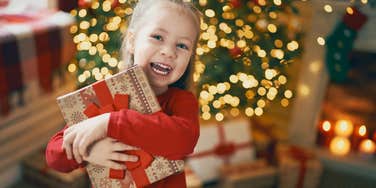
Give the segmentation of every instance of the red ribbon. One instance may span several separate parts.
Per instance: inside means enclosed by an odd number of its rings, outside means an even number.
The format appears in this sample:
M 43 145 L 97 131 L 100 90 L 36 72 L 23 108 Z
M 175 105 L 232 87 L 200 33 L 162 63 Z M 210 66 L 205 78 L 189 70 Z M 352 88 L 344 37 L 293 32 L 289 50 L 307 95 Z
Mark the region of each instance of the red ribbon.
M 230 156 L 238 149 L 246 148 L 251 146 L 251 142 L 239 143 L 227 142 L 225 138 L 225 133 L 224 128 L 222 124 L 220 124 L 216 127 L 218 127 L 219 141 L 218 145 L 214 147 L 214 149 L 197 153 L 190 156 L 190 158 L 197 158 L 215 154 L 216 155 L 223 158 L 226 164 L 228 164 Z
M 256 172 L 257 170 L 264 169 L 269 166 L 265 160 L 259 160 L 254 162 L 238 164 L 224 169 L 224 174 L 227 175 L 238 175 L 243 174 L 249 172 Z
M 129 161 L 125 162 L 126 165 L 132 176 L 135 183 L 136 183 L 136 187 L 143 187 L 150 184 L 149 180 L 145 172 L 145 169 L 151 164 L 154 159 L 150 154 L 144 151 L 140 150 L 133 150 L 129 151 L 124 152 L 129 155 L 131 155 L 138 156 L 139 160 L 136 162 L 131 162 Z
M 80 93 L 83 99 L 85 104 L 87 104 L 87 108 L 84 110 L 84 114 L 89 117 L 93 117 L 104 113 L 121 110 L 122 109 L 128 109 L 129 96 L 122 94 L 115 94 L 113 100 L 109 89 L 105 81 L 101 81 L 91 85 L 96 95 L 96 98 Z M 148 167 L 154 158 L 148 153 L 144 151 L 140 150 L 133 150 L 129 151 L 125 151 L 126 154 L 138 156 L 139 161 L 135 162 L 125 162 L 127 169 L 131 172 L 133 179 L 138 187 L 146 186 L 146 185 L 150 184 L 144 169 Z M 125 170 L 118 170 L 110 169 L 109 177 L 113 179 L 124 179 L 125 175 Z
M 92 85 L 94 92 L 95 92 L 100 104 L 96 104 L 93 100 L 87 106 L 83 113 L 88 117 L 92 117 L 105 113 L 115 111 L 122 109 L 127 109 L 128 107 L 128 95 L 115 94 L 114 99 L 112 99 L 112 96 L 105 81 L 101 81 L 96 83 Z M 123 170 L 118 170 L 110 169 L 110 178 L 119 179 L 121 179 L 125 177 L 125 171 Z
M 20 23 L 29 22 L 35 20 L 35 18 L 31 16 L 27 15 L 17 14 L 1 14 L 0 17 L 0 21 L 4 21 L 12 23 Z
M 314 158 L 314 155 L 311 153 L 307 152 L 303 149 L 295 146 L 290 146 L 288 151 L 290 156 L 295 159 L 299 161 L 300 165 L 298 182 L 297 183 L 296 187 L 298 188 L 302 188 L 304 184 L 304 180 L 306 169 L 306 162 L 310 159 Z

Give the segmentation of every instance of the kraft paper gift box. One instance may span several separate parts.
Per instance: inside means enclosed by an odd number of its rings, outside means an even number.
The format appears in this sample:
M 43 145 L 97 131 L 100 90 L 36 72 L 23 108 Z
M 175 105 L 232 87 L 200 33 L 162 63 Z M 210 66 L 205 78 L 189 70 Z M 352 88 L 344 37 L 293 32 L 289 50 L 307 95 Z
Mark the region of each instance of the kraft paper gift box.
M 227 164 L 235 164 L 252 160 L 254 159 L 255 153 L 251 140 L 250 124 L 248 120 L 244 119 L 236 119 L 234 120 L 230 120 L 219 124 L 215 122 L 206 124 L 200 126 L 200 137 L 192 155 L 189 156 L 187 162 L 193 171 L 202 179 L 203 183 L 210 183 L 218 180 L 220 176 L 219 170 L 222 165 Z
M 267 163 L 265 159 L 258 159 L 260 160 L 245 162 L 240 164 L 232 165 L 224 165 L 221 169 L 221 178 L 222 188 L 271 188 L 276 186 L 277 180 L 277 168 L 272 166 Z
M 77 169 L 69 173 L 62 173 L 48 167 L 45 161 L 45 155 L 44 151 L 37 151 L 37 152 L 29 156 L 22 161 L 22 175 L 25 180 L 29 183 L 43 187 L 65 188 L 67 187 L 76 188 L 89 187 L 90 183 L 86 173 L 84 169 Z
M 277 161 L 280 173 L 279 178 L 279 188 L 314 188 L 318 187 L 323 169 L 323 167 L 318 157 L 316 157 L 314 152 L 308 149 L 303 148 L 291 145 L 278 144 L 276 149 L 277 157 Z
M 120 110 L 126 108 L 132 109 L 146 114 L 150 114 L 158 111 L 161 109 L 156 97 L 149 84 L 146 76 L 140 67 L 134 66 L 116 74 L 111 77 L 57 98 L 57 101 L 66 122 L 69 126 L 103 113 Z M 128 154 L 138 155 L 140 161 L 136 162 L 126 162 L 127 169 L 131 172 L 134 182 L 133 186 L 141 187 L 156 182 L 169 176 L 184 170 L 184 161 L 180 160 L 168 160 L 159 156 L 152 156 L 141 150 L 136 151 L 127 151 Z M 88 164 L 86 169 L 91 180 L 93 187 L 98 188 L 106 187 L 117 188 L 124 187 L 121 180 L 125 177 L 125 171 L 121 170 L 115 170 L 94 165 Z

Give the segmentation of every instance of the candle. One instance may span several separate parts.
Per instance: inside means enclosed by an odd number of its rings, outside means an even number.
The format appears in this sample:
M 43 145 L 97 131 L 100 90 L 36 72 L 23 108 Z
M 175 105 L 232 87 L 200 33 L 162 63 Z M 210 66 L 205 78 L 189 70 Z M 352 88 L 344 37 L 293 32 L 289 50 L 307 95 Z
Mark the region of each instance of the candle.
M 333 154 L 342 156 L 348 154 L 350 150 L 351 145 L 349 139 L 344 137 L 340 137 L 338 136 L 334 138 L 333 138 L 330 143 L 330 147 L 329 145 L 330 150 Z
M 325 147 L 329 147 L 330 141 L 333 135 L 333 129 L 331 123 L 329 121 L 325 121 L 321 124 L 320 128 L 319 139 L 319 144 L 325 146 Z
M 335 126 L 335 130 L 334 130 L 336 135 L 339 136 L 346 137 L 350 136 L 353 132 L 353 125 L 350 121 L 344 120 L 340 120 L 336 122 Z
M 359 146 L 359 150 L 361 153 L 368 154 L 372 155 L 376 151 L 376 147 L 375 142 L 369 139 L 365 139 L 362 141 L 361 142 Z
M 357 126 L 355 129 L 352 140 L 352 147 L 354 150 L 358 150 L 360 142 L 366 138 L 367 138 L 367 129 L 365 125 L 360 125 L 362 126 Z

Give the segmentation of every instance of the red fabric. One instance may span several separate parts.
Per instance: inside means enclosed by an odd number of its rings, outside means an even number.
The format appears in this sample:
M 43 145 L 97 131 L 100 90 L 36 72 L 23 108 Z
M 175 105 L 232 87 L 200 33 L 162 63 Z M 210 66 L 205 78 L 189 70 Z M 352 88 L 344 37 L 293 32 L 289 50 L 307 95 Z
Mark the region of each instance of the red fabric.
M 158 100 L 161 106 L 162 111 L 147 115 L 131 110 L 127 109 L 111 113 L 110 120 L 108 127 L 108 135 L 130 145 L 138 147 L 153 155 L 163 156 L 171 160 L 182 159 L 189 154 L 193 152 L 194 146 L 196 145 L 199 135 L 198 107 L 198 103 L 194 95 L 186 91 L 175 88 L 169 88 L 169 90 L 158 97 Z M 68 172 L 80 167 L 75 161 L 67 160 L 65 153 L 61 150 L 64 129 L 53 136 L 49 142 L 46 149 L 46 160 L 48 165 L 53 168 L 60 171 Z M 147 188 L 177 187 L 182 188 L 186 187 L 184 171 L 182 172 L 150 185 Z
M 2 114 L 7 114 L 10 110 L 10 105 L 8 99 L 9 93 L 13 91 L 22 92 L 23 84 L 21 68 L 21 63 L 18 52 L 18 47 L 16 37 L 10 33 L 6 33 L 0 41 L 0 74 L 3 74 L 0 77 L 0 84 L 3 86 L 0 86 L 0 93 L 1 91 L 0 98 L 1 96 L 0 103 L 1 107 L 0 108 Z
M 62 63 L 61 60 L 61 46 L 60 30 L 57 26 L 53 26 L 47 30 L 35 30 L 35 38 L 36 50 L 38 58 L 38 72 L 39 82 L 44 91 L 48 92 L 52 92 L 52 76 L 54 71 L 57 70 Z
M 77 0 L 58 0 L 58 5 L 59 9 L 66 12 L 70 12 L 71 10 L 76 8 L 78 7 L 78 3 Z
M 77 168 L 84 167 L 84 164 L 81 165 L 77 163 L 74 159 L 70 160 L 68 160 L 65 153 L 62 148 L 63 136 L 64 131 L 68 128 L 67 126 L 53 136 L 52 137 L 49 141 L 45 153 L 47 165 L 52 168 L 61 172 L 70 172 Z
M 10 108 L 8 100 L 8 95 L 9 87 L 7 81 L 6 74 L 6 70 L 4 66 L 3 65 L 5 64 L 3 58 L 2 50 L 2 46 L 0 44 L 0 114 L 2 114 L 4 115 L 9 113 Z

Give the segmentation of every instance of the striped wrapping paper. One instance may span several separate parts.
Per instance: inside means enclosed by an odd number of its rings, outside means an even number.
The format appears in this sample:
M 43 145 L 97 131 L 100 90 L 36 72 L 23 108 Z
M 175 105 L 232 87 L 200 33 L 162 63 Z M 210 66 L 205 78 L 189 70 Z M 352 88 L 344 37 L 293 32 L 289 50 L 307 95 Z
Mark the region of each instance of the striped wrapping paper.
M 53 73 L 59 70 L 62 65 L 68 62 L 73 56 L 75 51 L 75 47 L 71 36 L 69 32 L 70 25 L 74 23 L 74 18 L 67 13 L 61 12 L 43 12 L 32 15 L 10 15 L 0 14 L 0 115 L 9 114 L 10 110 L 18 105 L 36 98 L 43 92 L 50 92 L 53 88 Z M 13 95 L 18 96 L 17 102 L 12 102 Z

